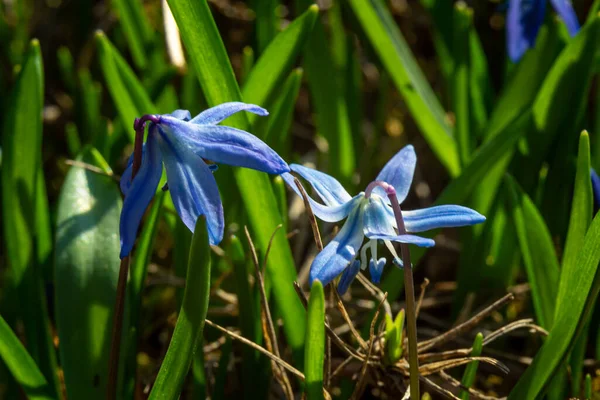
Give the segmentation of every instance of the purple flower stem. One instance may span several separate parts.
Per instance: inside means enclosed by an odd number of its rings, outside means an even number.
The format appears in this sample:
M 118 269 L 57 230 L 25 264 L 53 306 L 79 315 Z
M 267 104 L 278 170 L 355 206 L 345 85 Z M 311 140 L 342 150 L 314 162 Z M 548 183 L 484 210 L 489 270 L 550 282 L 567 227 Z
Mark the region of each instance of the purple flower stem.
M 117 387 L 118 377 L 119 359 L 121 344 L 123 318 L 126 289 L 127 276 L 129 271 L 130 257 L 128 256 L 121 259 L 113 315 L 113 322 L 111 334 L 111 344 L 108 373 L 107 390 L 107 400 L 113 400 L 117 398 Z M 142 162 L 142 155 L 144 132 L 144 124 L 149 121 L 156 124 L 160 122 L 160 117 L 153 115 L 145 115 L 140 118 L 136 118 L 134 122 L 134 128 L 136 132 L 134 147 L 134 154 L 131 179 L 132 181 L 138 172 Z
M 404 266 L 405 295 L 409 359 L 410 385 L 410 398 L 416 400 L 420 399 L 419 382 L 419 371 L 417 345 L 416 314 L 413 274 L 409 246 L 407 243 L 400 243 L 401 255 Z M 365 197 L 370 197 L 372 190 L 376 187 L 380 187 L 384 189 L 390 201 L 396 220 L 399 235 L 407 234 L 403 218 L 402 213 L 394 187 L 385 182 L 379 181 L 374 181 L 369 184 L 365 192 Z

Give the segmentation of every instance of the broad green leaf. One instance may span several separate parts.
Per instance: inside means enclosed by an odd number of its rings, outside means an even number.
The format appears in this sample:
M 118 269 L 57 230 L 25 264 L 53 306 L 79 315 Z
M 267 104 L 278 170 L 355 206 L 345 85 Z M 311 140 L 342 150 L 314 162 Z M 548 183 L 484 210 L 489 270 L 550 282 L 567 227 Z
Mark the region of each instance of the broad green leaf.
M 251 46 L 247 46 L 243 48 L 242 57 L 242 68 L 241 75 L 239 80 L 242 85 L 246 82 L 248 76 L 254 65 L 255 61 L 255 56 L 254 51 Z
M 303 74 L 302 70 L 298 68 L 291 73 L 285 82 L 281 90 L 281 94 L 278 100 L 273 106 L 271 110 L 264 140 L 269 145 L 285 159 L 291 155 L 291 143 L 290 130 L 295 108 L 296 101 L 298 96 Z
M 141 69 L 147 68 L 148 60 L 147 52 L 152 42 L 152 30 L 144 13 L 141 0 L 112 0 L 119 17 L 123 31 L 129 45 L 133 59 L 137 67 Z
M 47 205 L 44 198 L 37 198 L 46 196 L 41 173 L 42 122 L 44 79 L 41 51 L 38 40 L 32 40 L 9 100 L 4 121 L 2 139 L 2 208 L 4 241 L 9 269 L 9 281 L 21 299 L 28 299 L 21 303 L 18 310 L 24 325 L 28 350 L 58 397 L 58 378 L 55 351 L 53 347 L 43 283 L 43 266 L 40 262 L 41 250 L 47 254 L 49 250 L 47 246 L 49 237 L 46 231 L 48 222 Z
M 11 329 L 4 319 L 0 315 L 0 356 L 17 382 L 21 387 L 26 396 L 32 400 L 44 400 L 57 399 L 54 391 L 40 371 L 35 362 L 24 347 L 19 339 Z
M 113 312 L 120 260 L 119 222 L 122 205 L 121 195 L 116 183 L 108 177 L 74 165 L 68 172 L 59 197 L 57 219 L 55 273 L 55 309 L 61 359 L 68 398 L 105 399 L 108 373 L 110 330 L 106 328 L 112 324 Z M 97 151 L 89 148 L 84 150 L 78 160 L 110 172 L 109 167 Z
M 385 349 L 386 362 L 392 365 L 399 361 L 402 356 L 403 350 L 403 334 L 405 314 L 404 309 L 401 309 L 394 321 L 391 316 L 386 313 L 385 316 L 386 320 Z
M 461 386 L 464 388 L 470 389 L 473 385 L 475 381 L 478 367 L 479 361 L 472 361 L 466 366 L 461 382 Z M 483 335 L 480 333 L 478 333 L 475 338 L 472 348 L 470 356 L 473 357 L 477 357 L 481 356 L 482 349 L 483 345 Z M 468 390 L 461 390 L 460 395 L 462 400 L 469 400 L 470 396 Z
M 242 99 L 231 65 L 206 1 L 179 0 L 169 2 L 194 68 L 198 77 L 208 104 L 214 106 L 227 101 L 238 101 Z M 274 236 L 267 263 L 267 273 L 271 279 L 276 305 L 284 322 L 283 327 L 289 343 L 299 361 L 302 357 L 305 329 L 305 311 L 295 292 L 292 284 L 296 277 L 296 272 L 289 244 L 284 232 L 280 230 Z M 267 174 L 251 170 L 240 168 L 235 170 L 234 174 L 249 221 L 257 248 L 263 258 L 275 229 L 281 222 L 276 200 Z M 242 129 L 248 129 L 249 125 L 245 114 L 241 113 L 229 118 L 230 125 Z
M 323 399 L 323 379 L 325 347 L 325 299 L 323 285 L 317 280 L 312 283 L 310 295 L 307 308 L 307 322 L 304 373 L 305 375 L 305 390 L 307 399 L 312 400 Z
M 287 189 L 286 184 L 280 176 L 276 176 L 273 180 L 273 188 L 277 199 L 278 207 L 281 216 L 283 221 L 283 227 L 284 231 L 288 232 L 288 214 L 287 193 Z
M 473 10 L 467 7 L 464 2 L 460 2 L 455 5 L 453 16 L 454 37 L 453 44 L 454 66 L 452 82 L 452 87 L 453 107 L 456 120 L 455 129 L 455 137 L 461 166 L 467 165 L 475 145 L 470 124 L 470 61 L 469 57 L 470 53 L 469 45 L 470 27 L 473 22 Z
M 313 29 L 318 13 L 318 9 L 315 5 L 295 20 L 283 31 L 276 36 L 252 68 L 242 88 L 242 97 L 245 102 L 266 106 L 273 95 L 279 92 L 279 88 L 291 70 L 297 57 L 305 46 Z M 257 116 L 249 113 L 247 116 L 251 126 L 256 122 Z
M 304 53 L 304 66 L 311 95 L 311 99 L 315 112 L 315 123 L 317 131 L 327 140 L 329 147 L 328 168 L 330 173 L 345 184 L 349 184 L 352 176 L 355 172 L 355 152 L 347 105 L 342 88 L 338 83 L 336 66 L 329 48 L 329 41 L 323 23 L 320 19 L 316 22 Z M 298 10 L 318 10 L 311 0 L 296 0 Z
M 583 329 L 585 321 L 591 312 L 600 290 L 600 275 L 597 270 L 600 262 L 600 218 L 595 217 L 585 237 L 583 246 L 575 262 L 578 266 L 577 273 L 565 276 L 566 294 L 562 302 L 557 304 L 557 309 L 552 330 L 531 364 L 519 380 L 509 395 L 508 400 L 527 399 L 534 399 L 542 396 L 545 388 L 549 385 L 556 371 L 565 359 L 577 336 Z
M 349 0 L 350 5 L 385 67 L 392 77 L 397 88 L 403 96 L 412 115 L 429 145 L 440 161 L 446 168 L 452 177 L 458 176 L 460 172 L 460 166 L 457 146 L 447 122 L 445 113 L 436 96 L 419 67 L 411 51 L 389 12 L 381 0 Z
M 530 286 L 536 317 L 541 326 L 549 330 L 552 326 L 554 318 L 560 271 L 551 236 L 545 223 L 536 206 L 509 174 L 505 178 L 505 187 L 509 194 L 508 198 L 512 212 L 512 216 L 519 242 L 525 268 Z
M 150 395 L 149 399 L 178 399 L 196 349 L 196 346 L 202 335 L 204 324 L 208 309 L 210 290 L 210 249 L 205 217 L 201 216 L 197 221 L 195 228 L 190 252 L 186 282 L 183 299 L 171 341 Z

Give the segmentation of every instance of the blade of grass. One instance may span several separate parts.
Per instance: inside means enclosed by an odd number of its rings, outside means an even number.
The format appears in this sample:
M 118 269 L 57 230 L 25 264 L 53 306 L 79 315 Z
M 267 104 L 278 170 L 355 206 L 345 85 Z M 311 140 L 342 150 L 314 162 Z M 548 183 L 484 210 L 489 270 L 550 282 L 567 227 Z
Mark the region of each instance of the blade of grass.
M 470 29 L 473 19 L 473 10 L 467 7 L 464 2 L 459 2 L 454 6 L 453 19 L 453 24 L 454 28 L 453 43 L 454 66 L 452 82 L 453 107 L 456 121 L 455 126 L 455 136 L 459 158 L 462 166 L 467 165 L 475 145 L 470 126 L 470 62 L 469 39 Z
M 584 244 L 576 261 L 579 273 L 565 276 L 567 290 L 565 297 L 561 303 L 557 303 L 557 310 L 554 325 L 544 344 L 538 352 L 532 363 L 521 377 L 509 395 L 508 400 L 536 398 L 542 394 L 573 345 L 578 333 L 582 331 L 586 318 L 590 313 L 600 290 L 600 275 L 597 270 L 600 262 L 600 218 L 596 217 L 592 222 L 584 240 Z
M 48 250 L 42 241 L 49 239 L 46 232 L 38 232 L 39 228 L 47 229 L 48 215 L 36 215 L 48 212 L 48 208 L 38 196 L 45 196 L 45 191 L 39 187 L 43 182 L 43 176 L 39 176 L 41 172 L 42 121 L 44 81 L 43 62 L 39 43 L 35 38 L 31 43 L 13 89 L 5 116 L 3 128 L 2 147 L 3 153 L 1 177 L 2 189 L 2 214 L 7 260 L 10 267 L 10 284 L 14 286 L 20 298 L 28 300 L 20 303 L 19 312 L 24 325 L 28 350 L 51 386 L 57 398 L 60 394 L 58 380 L 55 350 L 53 346 L 45 295 L 43 288 L 43 266 L 40 262 L 40 245 L 44 252 Z
M 251 70 L 242 88 L 242 97 L 246 102 L 266 106 L 274 95 L 279 93 L 279 88 L 294 64 L 296 59 L 308 41 L 318 15 L 318 8 L 315 6 L 310 8 L 293 22 L 283 31 L 275 37 Z M 248 113 L 247 117 L 251 127 L 256 121 L 258 116 Z
M 213 106 L 226 101 L 242 100 L 228 57 L 207 3 L 203 1 L 198 2 L 186 0 L 184 1 L 168 1 L 177 22 L 185 45 L 190 55 L 191 61 L 199 79 L 208 103 Z M 284 232 L 280 230 L 274 236 L 267 264 L 267 273 L 271 279 L 276 304 L 284 322 L 283 328 L 297 361 L 302 360 L 305 328 L 304 308 L 296 295 L 292 284 L 296 277 L 296 272 L 290 248 Z M 268 176 L 259 172 L 240 168 L 235 170 L 234 174 L 252 228 L 254 232 L 253 238 L 263 258 L 273 232 L 281 222 L 276 200 Z M 237 114 L 228 119 L 231 125 L 241 129 L 248 129 L 249 125 L 245 114 Z
M 257 52 L 260 56 L 271 42 L 277 34 L 281 23 L 278 13 L 278 8 L 280 7 L 279 0 L 261 0 L 255 2 L 256 21 L 255 25 L 257 48 Z
M 304 371 L 306 380 L 305 387 L 306 396 L 308 400 L 314 400 L 323 399 L 323 370 L 325 350 L 325 327 L 324 323 L 325 313 L 325 302 L 323 286 L 320 281 L 316 280 L 312 284 L 310 295 L 307 308 L 307 322 Z
M 151 399 L 177 399 L 179 395 L 195 352 L 203 349 L 196 350 L 196 346 L 202 334 L 209 303 L 210 287 L 210 250 L 205 218 L 200 216 L 197 221 L 192 240 L 185 287 L 182 304 L 170 344 L 149 397 Z
M 74 165 L 68 172 L 59 197 L 57 219 L 55 274 L 55 309 L 61 361 L 68 398 L 105 399 L 106 391 L 110 332 L 105 328 L 111 324 L 120 260 L 114 256 L 120 250 L 120 242 L 117 234 L 122 203 L 121 196 L 115 182 L 110 178 Z M 77 160 L 99 167 L 107 173 L 111 170 L 96 149 L 86 148 Z
M 429 145 L 440 161 L 446 168 L 451 177 L 457 177 L 460 172 L 460 165 L 457 146 L 447 122 L 445 113 L 436 96 L 419 67 L 409 47 L 389 12 L 381 0 L 349 0 L 350 5 L 385 67 L 392 77 L 397 88 L 402 95 L 412 115 Z
M 298 96 L 303 74 L 302 69 L 298 68 L 291 73 L 283 85 L 278 101 L 273 106 L 268 121 L 268 125 L 264 137 L 264 141 L 268 144 L 285 159 L 291 155 L 291 146 L 290 129 L 294 113 L 296 101 Z
M 479 361 L 473 361 L 468 364 L 463 375 L 461 382 L 461 384 L 464 388 L 469 389 L 472 387 L 475 381 Z M 478 357 L 481 355 L 483 344 L 483 335 L 480 333 L 478 333 L 475 338 L 470 356 L 473 357 Z M 461 389 L 460 396 L 462 400 L 469 400 L 470 396 L 468 390 Z
M 36 364 L 13 331 L 11 329 L 2 316 L 0 316 L 0 356 L 28 398 L 34 400 L 46 400 L 57 399 L 53 388 L 48 383 Z
M 152 43 L 152 30 L 144 13 L 141 2 L 137 0 L 113 0 L 113 5 L 118 14 L 121 25 L 131 51 L 132 56 L 136 66 L 140 69 L 145 69 L 149 61 L 147 54 L 148 50 Z
M 329 42 L 323 22 L 319 19 L 315 24 L 304 53 L 304 65 L 315 113 L 315 123 L 317 131 L 327 140 L 329 147 L 328 168 L 332 175 L 337 177 L 341 182 L 349 184 L 355 169 L 355 153 L 347 106 L 343 91 L 339 86 L 337 77 L 338 73 L 329 46 Z M 296 10 L 317 10 L 312 0 L 296 0 Z
M 553 243 L 546 225 L 536 206 L 509 174 L 505 178 L 505 187 L 509 194 L 508 198 L 512 213 L 513 220 L 519 241 L 522 256 L 531 290 L 535 313 L 540 325 L 549 330 L 553 325 L 560 270 Z

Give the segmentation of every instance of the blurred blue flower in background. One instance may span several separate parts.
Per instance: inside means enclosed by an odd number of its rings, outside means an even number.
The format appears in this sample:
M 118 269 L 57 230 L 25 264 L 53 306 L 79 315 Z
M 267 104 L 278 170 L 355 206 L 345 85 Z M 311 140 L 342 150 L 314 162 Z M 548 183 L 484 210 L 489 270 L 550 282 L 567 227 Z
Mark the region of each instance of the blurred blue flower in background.
M 120 220 L 121 258 L 130 254 L 141 219 L 156 191 L 162 174 L 162 165 L 165 165 L 168 185 L 175 208 L 185 225 L 193 232 L 198 216 L 205 215 L 211 245 L 216 245 L 222 240 L 224 228 L 223 209 L 217 185 L 213 173 L 217 166 L 207 164 L 203 159 L 235 166 L 250 168 L 269 173 L 278 174 L 290 171 L 289 166 L 276 152 L 255 136 L 247 132 L 230 127 L 216 125 L 231 115 L 240 111 L 248 111 L 261 116 L 269 115 L 267 111 L 259 106 L 237 102 L 229 102 L 206 110 L 192 119 L 188 110 L 178 110 L 170 114 L 145 116 L 140 119 L 142 130 L 144 121 L 150 121 L 147 139 L 143 147 L 141 166 L 132 182 L 133 153 L 130 158 L 128 166 L 120 181 L 121 190 L 125 198 Z
M 381 240 L 391 253 L 396 264 L 402 267 L 402 263 L 391 242 L 415 244 L 422 247 L 430 247 L 435 244 L 434 240 L 410 234 L 438 228 L 471 225 L 483 222 L 486 218 L 472 209 L 456 205 L 445 205 L 410 211 L 402 211 L 407 234 L 398 234 L 396 221 L 390 202 L 383 188 L 377 186 L 369 193 L 362 192 L 352 198 L 336 179 L 324 173 L 292 163 L 290 168 L 309 182 L 325 204 L 322 204 L 309 197 L 312 210 L 317 217 L 326 222 L 336 222 L 348 217 L 338 234 L 316 257 L 311 266 L 310 284 L 317 278 L 325 285 L 344 272 L 338 286 L 338 291 L 343 294 L 361 269 L 366 269 L 368 262 L 372 281 L 379 284 L 386 258 L 377 258 L 377 241 Z M 375 180 L 385 182 L 395 188 L 399 204 L 406 198 L 412 181 L 416 162 L 416 156 L 413 146 L 409 145 L 399 151 L 384 167 Z M 281 176 L 297 194 L 301 195 L 290 173 L 285 173 Z M 365 235 L 370 240 L 363 245 Z M 371 258 L 367 258 L 368 249 L 371 253 Z
M 536 38 L 544 19 L 547 0 L 509 0 L 506 26 L 507 32 L 507 43 L 509 56 L 513 62 L 518 62 L 526 51 L 535 45 Z M 580 27 L 578 20 L 570 0 L 550 0 L 550 2 L 557 13 L 564 22 L 571 36 L 573 36 L 579 31 Z
M 593 204 L 594 202 L 593 209 L 593 213 L 594 217 L 595 215 L 600 209 L 600 178 L 596 172 L 592 167 L 590 171 L 592 187 L 593 195 Z

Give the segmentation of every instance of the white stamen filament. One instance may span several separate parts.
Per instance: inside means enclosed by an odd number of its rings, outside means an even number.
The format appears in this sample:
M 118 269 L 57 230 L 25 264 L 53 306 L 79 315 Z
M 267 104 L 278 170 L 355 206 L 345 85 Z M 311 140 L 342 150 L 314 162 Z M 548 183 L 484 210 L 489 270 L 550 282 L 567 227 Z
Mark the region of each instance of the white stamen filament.
M 390 241 L 388 240 L 384 240 L 384 242 L 390 252 L 393 256 L 395 260 L 400 260 L 400 259 L 397 254 L 394 247 Z
M 366 270 L 368 263 L 367 255 L 366 253 L 369 246 L 367 245 L 369 244 L 366 244 L 362 246 L 361 251 L 361 270 Z

